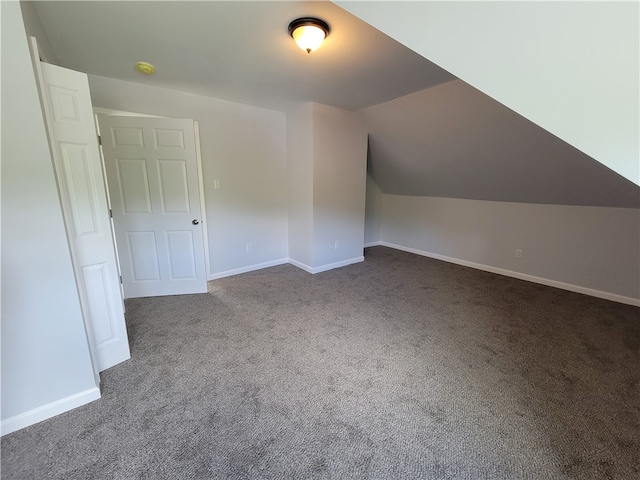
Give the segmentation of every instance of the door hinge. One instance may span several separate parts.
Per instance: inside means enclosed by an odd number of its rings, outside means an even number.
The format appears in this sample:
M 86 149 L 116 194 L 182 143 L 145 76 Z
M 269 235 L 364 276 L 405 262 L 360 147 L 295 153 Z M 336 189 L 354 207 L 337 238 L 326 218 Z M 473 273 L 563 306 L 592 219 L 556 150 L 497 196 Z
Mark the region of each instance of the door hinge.
M 119 276 L 120 283 L 122 284 L 123 283 L 122 278 L 122 276 Z
M 113 217 L 112 209 L 109 209 L 109 212 L 110 218 L 114 218 Z
M 102 143 L 101 136 L 99 135 L 97 136 L 98 140 L 98 143 L 101 147 Z

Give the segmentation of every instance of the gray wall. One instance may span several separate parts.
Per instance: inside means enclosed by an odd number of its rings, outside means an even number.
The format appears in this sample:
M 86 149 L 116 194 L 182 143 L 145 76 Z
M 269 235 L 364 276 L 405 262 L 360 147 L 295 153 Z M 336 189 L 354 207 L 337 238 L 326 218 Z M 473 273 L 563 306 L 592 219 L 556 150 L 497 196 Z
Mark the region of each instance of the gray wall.
M 304 265 L 311 266 L 313 262 L 313 125 L 312 121 L 313 107 L 312 103 L 305 103 L 287 114 L 287 164 L 288 186 L 288 254 L 289 258 Z
M 19 4 L 15 2 L 1 2 L 2 72 L 11 72 L 2 77 L 1 216 L 1 311 L 2 347 L 1 378 L 3 431 L 20 415 L 56 402 L 63 402 L 74 395 L 94 389 L 98 396 L 80 306 L 51 158 Z
M 287 258 L 287 183 L 286 126 L 284 113 L 177 91 L 90 75 L 89 80 L 93 105 L 97 107 L 178 118 L 190 118 L 199 122 L 205 196 L 207 213 L 206 224 L 208 236 L 211 274 L 216 277 L 241 269 Z M 220 180 L 220 189 L 214 189 L 214 180 Z M 252 244 L 251 252 L 247 252 L 246 243 Z
M 364 241 L 365 245 L 381 241 L 382 237 L 382 193 L 373 179 L 367 173 L 366 188 L 365 230 L 364 235 Z
M 294 264 L 313 273 L 362 260 L 364 231 L 366 161 L 366 132 L 356 113 L 316 103 L 305 103 L 287 114 L 287 128 L 289 199 L 289 255 Z
M 321 104 L 313 104 L 313 201 L 314 253 L 313 266 L 318 267 L 361 258 L 363 254 L 366 176 L 367 136 L 363 125 L 355 113 Z
M 27 35 L 35 37 L 37 40 L 40 59 L 45 62 L 50 63 L 57 64 L 57 58 L 54 52 L 34 6 L 34 2 L 30 1 L 20 1 L 20 4 Z
M 426 255 L 487 270 L 632 304 L 640 305 L 640 210 L 636 209 L 529 204 L 430 197 L 405 196 L 384 194 L 376 201 L 377 190 L 370 185 L 367 219 L 375 219 L 375 203 L 381 202 L 380 230 L 377 239 L 373 233 L 366 240 L 370 243 L 380 243 Z M 516 248 L 523 250 L 522 259 L 514 256 Z

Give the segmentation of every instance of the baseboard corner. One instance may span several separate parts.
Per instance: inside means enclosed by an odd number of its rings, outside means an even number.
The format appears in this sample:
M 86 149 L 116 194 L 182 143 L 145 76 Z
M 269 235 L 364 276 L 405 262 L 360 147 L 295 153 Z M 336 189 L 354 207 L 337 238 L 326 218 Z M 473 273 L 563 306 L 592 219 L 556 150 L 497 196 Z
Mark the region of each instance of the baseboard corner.
M 331 270 L 333 269 L 342 267 L 357 263 L 364 262 L 364 256 L 360 255 L 362 256 L 355 257 L 341 261 L 329 264 L 327 264 L 314 268 L 312 273 L 316 274 Z
M 289 259 L 289 263 L 309 273 L 314 274 L 320 273 L 345 266 L 357 263 L 364 261 L 364 256 L 358 256 L 345 260 L 328 264 L 322 265 L 318 267 L 311 267 L 307 265 L 293 259 Z
M 380 241 L 372 241 L 374 242 L 370 242 L 364 243 L 364 248 L 367 248 L 377 246 L 382 246 L 384 242 Z
M 289 257 L 288 262 L 288 263 L 307 272 L 312 274 L 315 273 L 313 267 L 310 267 L 310 266 Z

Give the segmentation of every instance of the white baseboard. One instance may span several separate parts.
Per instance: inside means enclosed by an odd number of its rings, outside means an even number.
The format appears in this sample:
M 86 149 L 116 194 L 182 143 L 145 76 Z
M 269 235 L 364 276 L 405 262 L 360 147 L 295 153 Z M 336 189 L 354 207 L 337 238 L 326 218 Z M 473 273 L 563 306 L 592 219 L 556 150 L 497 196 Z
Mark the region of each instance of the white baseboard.
M 301 269 L 307 272 L 312 274 L 314 273 L 313 268 L 303 263 L 293 259 L 288 259 L 288 263 Z
M 364 244 L 364 248 L 372 247 L 377 246 L 382 246 L 382 242 L 380 241 L 375 241 L 373 242 L 369 242 Z
M 349 259 L 316 267 L 312 267 L 296 260 L 288 258 L 262 263 L 214 274 L 209 277 L 209 280 L 213 280 L 249 272 L 288 263 L 297 267 L 309 273 L 314 274 L 364 261 L 364 256 L 360 256 Z
M 98 387 L 92 388 L 22 413 L 1 421 L 0 426 L 0 435 L 2 436 L 50 418 L 83 405 L 91 402 L 100 398 L 100 391 Z
M 319 273 L 349 265 L 365 261 L 364 260 L 364 256 L 357 257 L 353 257 L 353 258 L 317 267 L 314 267 L 312 273 L 314 274 Z
M 379 245 L 444 261 L 468 267 L 540 284 L 591 296 L 634 306 L 640 306 L 640 299 L 621 295 L 557 281 L 509 270 L 459 259 L 429 252 L 382 241 L 377 244 Z
M 338 262 L 333 263 L 324 265 L 317 267 L 311 267 L 307 265 L 293 259 L 289 259 L 289 263 L 308 272 L 308 273 L 315 274 L 357 263 L 364 261 L 364 256 L 360 256 Z
M 248 266 L 230 270 L 212 274 L 210 275 L 208 280 L 214 280 L 227 277 L 249 272 L 261 269 L 284 264 L 290 263 L 290 259 L 286 258 L 276 260 Z

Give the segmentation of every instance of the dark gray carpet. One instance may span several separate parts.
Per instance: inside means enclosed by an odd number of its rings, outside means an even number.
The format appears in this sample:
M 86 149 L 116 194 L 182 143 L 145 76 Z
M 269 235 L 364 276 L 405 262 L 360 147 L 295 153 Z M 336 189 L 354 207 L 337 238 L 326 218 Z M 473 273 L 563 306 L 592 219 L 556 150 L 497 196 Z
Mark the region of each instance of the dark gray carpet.
M 246 478 L 505 479 L 631 479 L 640 477 L 639 374 L 640 309 L 486 273 L 380 247 L 366 250 L 366 262 L 313 276 L 287 264 L 210 283 L 210 294 L 129 300 L 126 305 L 133 359 L 102 373 L 103 399 L 2 438 L 2 479 Z

